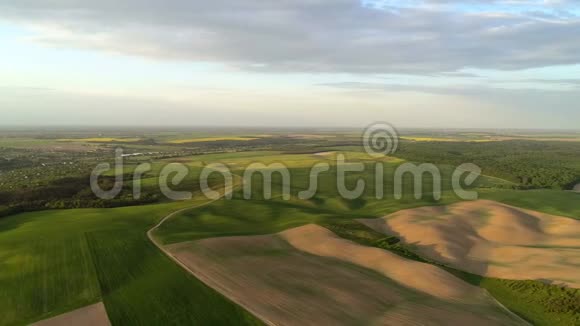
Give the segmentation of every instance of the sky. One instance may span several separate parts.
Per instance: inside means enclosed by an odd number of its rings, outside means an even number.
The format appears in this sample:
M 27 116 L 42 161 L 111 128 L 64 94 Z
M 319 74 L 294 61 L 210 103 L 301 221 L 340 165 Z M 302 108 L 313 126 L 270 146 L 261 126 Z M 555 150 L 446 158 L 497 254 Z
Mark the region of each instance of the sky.
M 398 127 L 449 128 L 493 128 L 580 129 L 580 2 L 575 0 L 417 0 L 405 1 L 383 0 L 218 0 L 208 1 L 186 0 L 161 1 L 145 0 L 1 0 L 0 8 L 0 126 L 92 126 L 211 126 L 360 127 L 376 121 L 386 121 Z

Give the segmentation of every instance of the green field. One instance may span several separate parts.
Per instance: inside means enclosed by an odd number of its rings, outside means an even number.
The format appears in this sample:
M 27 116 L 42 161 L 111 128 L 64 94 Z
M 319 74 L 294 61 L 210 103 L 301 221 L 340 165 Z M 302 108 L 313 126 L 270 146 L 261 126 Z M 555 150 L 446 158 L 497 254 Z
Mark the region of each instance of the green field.
M 303 168 L 290 168 L 291 182 L 291 200 L 282 200 L 281 177 L 275 173 L 273 177 L 272 200 L 264 200 L 262 179 L 258 176 L 252 179 L 252 195 L 250 200 L 245 199 L 241 189 L 235 192 L 232 200 L 216 202 L 209 206 L 183 212 L 166 222 L 156 231 L 156 235 L 165 243 L 172 243 L 209 237 L 274 233 L 289 228 L 320 221 L 349 218 L 378 217 L 401 209 L 429 205 L 441 205 L 451 203 L 459 199 L 450 191 L 451 185 L 449 177 L 451 170 L 442 166 L 442 200 L 434 201 L 429 177 L 425 179 L 424 197 L 418 201 L 413 197 L 411 179 L 404 179 L 403 198 L 399 200 L 394 199 L 392 177 L 398 163 L 385 163 L 384 168 L 384 199 L 375 198 L 376 192 L 374 164 L 367 164 L 365 172 L 347 174 L 345 181 L 348 188 L 353 188 L 359 178 L 365 181 L 366 187 L 362 197 L 353 200 L 341 199 L 336 184 L 337 174 L 334 168 L 327 172 L 319 175 L 317 195 L 310 199 L 299 199 L 298 194 L 310 186 L 309 169 Z M 271 161 L 272 157 L 266 157 L 266 161 Z M 494 181 L 487 179 L 486 184 Z
M 23 325 L 103 300 L 108 310 L 111 320 L 117 325 L 140 325 L 155 320 L 174 323 L 231 324 L 260 324 L 253 317 L 191 276 L 159 252 L 144 235 L 158 220 L 172 211 L 204 202 L 199 201 L 147 206 L 107 209 L 58 210 L 9 216 L 0 220 L 0 309 L 0 325 Z
M 482 190 L 481 193 L 482 198 L 498 201 L 515 206 L 543 212 L 550 214 L 570 217 L 576 219 L 580 219 L 580 193 L 566 191 L 548 190 L 530 190 L 526 191 L 500 190 Z
M 142 232 L 120 230 L 118 231 L 101 231 L 87 234 L 104 300 L 110 320 L 115 325 L 159 325 L 163 324 L 182 325 L 261 325 L 262 323 L 233 303 L 186 272 L 158 250 Z
M 223 141 L 246 141 L 258 139 L 259 138 L 245 137 L 199 137 L 201 138 L 179 139 L 168 141 L 168 143 L 177 144 L 183 144 L 201 142 Z
M 0 325 L 23 325 L 101 301 L 105 303 L 110 318 L 114 325 L 170 324 L 261 324 L 254 317 L 196 279 L 160 252 L 146 237 L 146 232 L 165 216 L 180 209 L 196 206 L 208 200 L 198 198 L 190 201 L 178 202 L 161 201 L 157 204 L 109 209 L 100 208 L 38 211 L 0 218 Z M 155 149 L 171 151 L 128 159 L 123 174 L 130 174 L 140 162 L 152 163 L 152 170 L 143 177 L 143 190 L 153 192 L 158 188 L 158 177 L 166 163 L 179 162 L 188 165 L 191 174 L 173 189 L 199 191 L 198 178 L 204 166 L 211 163 L 224 163 L 240 177 L 244 167 L 252 163 L 284 163 L 291 171 L 291 200 L 282 200 L 280 175 L 274 175 L 273 199 L 265 201 L 261 177 L 253 178 L 251 200 L 244 199 L 242 189 L 237 189 L 232 200 L 220 200 L 206 206 L 185 210 L 168 220 L 156 230 L 155 236 L 165 244 L 222 236 L 268 234 L 310 223 L 329 224 L 360 218 L 380 217 L 402 209 L 430 205 L 446 205 L 459 200 L 451 190 L 452 164 L 439 163 L 442 174 L 442 200 L 434 200 L 431 178 L 425 177 L 422 199 L 413 198 L 411 178 L 403 179 L 403 199 L 394 199 L 393 172 L 405 160 L 394 158 L 373 159 L 351 144 L 338 146 L 323 138 L 315 138 L 317 143 L 311 144 L 304 138 L 297 138 L 301 142 L 229 152 L 227 147 L 198 152 L 180 147 L 153 145 Z M 538 282 L 508 281 L 462 275 L 464 279 L 485 288 L 506 306 L 534 323 L 542 325 L 570 324 L 578 314 L 570 313 L 570 300 L 569 293 Z M 516 183 L 497 176 L 482 176 L 475 185 L 481 197 L 520 207 L 580 219 L 580 194 L 567 191 L 546 189 L 515 190 Z M 353 188 L 359 178 L 364 180 L 367 187 L 360 198 L 349 200 L 341 198 L 336 185 L 337 173 L 335 158 L 337 150 L 343 150 L 348 162 L 361 162 L 365 164 L 365 172 L 350 172 L 345 179 L 348 188 Z M 309 167 L 321 162 L 331 164 L 330 171 L 319 174 L 317 194 L 311 199 L 299 199 L 298 194 L 310 185 Z M 380 184 L 384 191 L 384 198 L 377 199 L 374 167 L 377 162 L 383 164 L 384 181 Z M 23 139 L 15 144 L 33 148 L 37 145 L 54 146 L 55 140 Z M 96 156 L 61 154 L 67 159 L 94 162 Z M 418 259 L 407 247 L 389 248 L 412 259 Z M 57 173 L 42 175 L 43 169 L 36 167 L 32 171 L 49 180 L 60 180 Z M 164 140 L 184 138 L 182 133 L 158 136 Z M 221 183 L 222 179 L 216 173 L 209 182 L 213 185 Z M 125 145 L 126 149 L 141 150 L 143 145 Z M 125 185 L 129 191 L 133 182 L 126 179 Z M 188 136 L 208 139 L 209 134 Z M 51 171 L 64 170 L 56 165 Z M 8 153 L 18 156 L 20 151 Z M 0 205 L 5 211 L 10 207 Z M 568 308 L 558 310 L 558 305 Z

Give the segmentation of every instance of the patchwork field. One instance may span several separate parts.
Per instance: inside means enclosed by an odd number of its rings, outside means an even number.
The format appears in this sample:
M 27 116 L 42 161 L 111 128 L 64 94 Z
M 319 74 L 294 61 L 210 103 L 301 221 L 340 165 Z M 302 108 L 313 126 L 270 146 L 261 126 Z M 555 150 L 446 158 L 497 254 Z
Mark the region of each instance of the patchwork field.
M 208 134 L 183 133 L 149 134 L 135 131 L 129 134 L 115 133 L 67 134 L 44 138 L 0 139 L 0 145 L 11 143 L 15 149 L 0 149 L 8 159 L 1 162 L 7 171 L 0 182 L 11 186 L 9 195 L 17 201 L 1 203 L 8 213 L 0 219 L 0 325 L 20 325 L 66 319 L 101 301 L 112 325 L 197 324 L 257 325 L 267 322 L 314 324 L 507 324 L 519 322 L 499 306 L 485 291 L 518 315 L 536 325 L 572 325 L 580 322 L 579 291 L 543 282 L 576 286 L 578 261 L 577 222 L 569 218 L 580 218 L 580 194 L 561 189 L 575 174 L 567 174 L 575 168 L 574 145 L 522 143 L 515 147 L 525 153 L 540 146 L 544 165 L 510 171 L 511 161 L 496 167 L 492 163 L 512 152 L 513 146 L 492 142 L 401 142 L 400 157 L 371 158 L 360 148 L 358 135 L 343 137 L 286 136 L 272 134 L 268 141 L 239 141 L 263 137 L 256 133 Z M 245 167 L 252 163 L 285 163 L 291 175 L 290 200 L 282 200 L 282 177 L 273 175 L 272 199 L 265 201 L 263 180 L 258 174 L 251 182 L 251 199 L 245 199 L 239 186 L 231 199 L 211 202 L 196 196 L 192 201 L 169 202 L 159 194 L 159 177 L 167 163 L 184 163 L 191 173 L 171 189 L 199 193 L 199 176 L 204 167 L 212 163 L 226 163 L 239 181 Z M 111 158 L 115 146 L 135 155 L 126 157 L 121 205 L 136 204 L 140 206 L 113 208 L 59 209 L 113 204 L 75 195 L 74 182 L 85 185 L 82 167 Z M 424 176 L 421 200 L 414 199 L 413 179 L 403 178 L 403 199 L 394 199 L 393 171 L 406 160 L 437 162 L 442 174 L 442 199 L 435 200 L 432 177 Z M 493 167 L 472 186 L 483 198 L 503 203 L 481 202 L 459 204 L 450 184 L 455 160 L 466 161 L 481 154 L 484 167 Z M 397 234 L 403 241 L 390 246 L 389 241 L 396 240 L 356 222 L 361 219 L 388 224 L 378 216 L 405 214 L 416 209 L 429 216 L 423 223 L 405 220 Z M 367 185 L 359 198 L 343 199 L 337 187 L 336 155 L 345 154 L 348 163 L 362 162 L 366 170 L 345 175 L 346 188 L 352 189 L 361 179 Z M 153 169 L 143 176 L 142 189 L 146 195 L 159 196 L 159 201 L 130 202 L 133 181 L 129 176 L 139 163 L 150 163 Z M 298 194 L 311 186 L 310 167 L 317 163 L 330 163 L 330 170 L 318 175 L 318 190 L 313 198 L 301 199 Z M 195 271 L 194 276 L 163 254 L 147 236 L 147 230 Z M 553 189 L 527 189 L 533 182 L 518 181 L 518 175 L 529 175 L 545 184 L 556 185 Z M 38 193 L 30 187 L 32 178 L 47 179 Z M 383 182 L 376 182 L 376 162 L 382 163 Z M 215 172 L 210 179 L 210 186 L 219 186 L 223 178 Z M 567 166 L 565 178 L 548 165 Z M 408 238 L 404 223 L 413 224 L 415 238 Z M 24 204 L 20 214 L 11 213 L 13 204 Z M 176 214 L 152 231 L 159 221 L 176 210 Z M 455 209 L 451 205 L 478 205 L 482 207 Z M 517 162 L 537 162 L 533 156 L 526 156 Z M 503 209 L 504 204 L 536 210 L 531 212 L 511 207 Z M 176 139 L 201 141 L 168 144 Z M 449 261 L 426 252 L 449 255 Z M 376 198 L 377 189 L 384 190 L 384 198 Z M 50 195 L 69 189 L 59 198 Z M 425 148 L 433 153 L 425 160 Z M 432 228 L 439 238 L 430 238 Z M 79 175 L 71 179 L 71 168 Z M 108 178 L 120 172 L 111 170 Z M 439 265 L 440 261 L 456 269 Z M 147 141 L 129 143 L 131 139 Z
M 435 135 L 413 134 L 407 134 L 400 137 L 401 139 L 410 141 L 421 142 L 494 142 L 516 140 L 548 141 L 571 142 L 576 142 L 580 141 L 580 136 L 576 133 L 551 134 L 549 133 L 527 134 L 522 134 L 506 133 L 502 134 L 488 133 L 484 133 L 458 132 L 460 133 L 441 134 Z
M 391 325 L 411 325 L 425 321 L 424 313 L 434 316 L 431 320 L 443 324 L 463 324 L 486 325 L 493 324 L 512 325 L 525 324 L 502 308 L 482 290 L 463 281 L 434 266 L 406 260 L 384 250 L 365 247 L 339 238 L 327 229 L 314 225 L 308 225 L 273 235 L 213 238 L 167 246 L 169 251 L 205 282 L 252 311 L 266 321 L 278 325 L 319 325 L 323 324 L 346 325 L 374 324 Z
M 359 221 L 380 232 L 399 237 L 406 243 L 412 244 L 421 255 L 459 269 L 480 275 L 507 279 L 538 280 L 580 288 L 580 221 L 517 208 L 491 201 L 481 200 L 472 202 L 463 202 L 447 206 L 417 208 L 398 212 L 381 219 L 364 219 Z
M 171 244 L 198 239 L 217 240 L 237 236 L 265 235 L 280 232 L 312 223 L 317 223 L 326 227 L 336 223 L 347 223 L 346 231 L 359 236 L 370 237 L 360 243 L 366 246 L 382 245 L 386 236 L 374 231 L 354 220 L 361 218 L 373 219 L 387 213 L 420 206 L 431 206 L 436 203 L 440 205 L 457 202 L 455 198 L 444 190 L 442 202 L 434 202 L 427 197 L 420 201 L 412 200 L 395 200 L 391 198 L 377 200 L 368 195 L 355 202 L 344 201 L 336 199 L 336 189 L 323 180 L 323 185 L 319 196 L 311 200 L 301 200 L 294 198 L 289 201 L 275 200 L 242 200 L 240 193 L 236 193 L 233 200 L 215 202 L 211 205 L 179 213 L 171 219 L 166 221 L 156 232 L 157 237 L 165 244 Z M 451 272 L 472 285 L 487 289 L 497 299 L 512 310 L 536 325 L 569 325 L 580 321 L 578 300 L 580 293 L 534 281 L 512 281 L 499 278 L 483 277 L 455 270 Z M 533 191 L 504 191 L 484 192 L 484 196 L 507 202 L 515 202 L 519 205 L 545 212 L 558 212 L 567 216 L 575 216 L 579 206 L 571 204 L 578 195 L 570 192 L 545 190 Z M 417 259 L 412 246 L 394 246 L 392 250 L 399 255 L 413 259 Z M 298 189 L 304 189 L 300 173 L 292 173 Z M 348 224 L 349 220 L 367 230 L 360 230 Z M 260 187 L 255 187 L 256 192 L 260 192 Z

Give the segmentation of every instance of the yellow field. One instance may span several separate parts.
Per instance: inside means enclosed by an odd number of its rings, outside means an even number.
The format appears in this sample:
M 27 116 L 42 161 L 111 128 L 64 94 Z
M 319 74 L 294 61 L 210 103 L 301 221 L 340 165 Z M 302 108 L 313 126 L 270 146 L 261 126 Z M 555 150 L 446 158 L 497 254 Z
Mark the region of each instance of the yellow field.
M 229 140 L 238 141 L 246 141 L 258 139 L 260 138 L 244 137 L 207 137 L 205 138 L 181 139 L 168 141 L 168 143 L 177 144 L 191 143 L 198 142 L 220 141 L 225 141 Z
M 63 139 L 59 139 L 56 141 L 67 142 L 136 142 L 142 140 L 141 138 L 122 138 L 100 137 L 96 137 L 94 138 L 77 138 Z
M 463 139 L 455 138 L 451 138 L 429 137 L 410 137 L 402 136 L 401 139 L 406 140 L 421 142 L 487 142 L 494 141 L 494 139 L 473 139 L 461 138 Z
M 395 164 L 405 161 L 399 158 L 387 156 L 376 158 L 371 157 L 365 153 L 344 151 L 300 154 L 284 153 L 277 151 L 257 151 L 253 152 L 209 154 L 169 159 L 162 162 L 177 162 L 186 164 L 192 167 L 202 167 L 207 164 L 214 163 L 220 163 L 228 165 L 232 169 L 243 169 L 253 163 L 262 163 L 268 165 L 274 163 L 282 163 L 289 168 L 303 168 L 311 167 L 318 163 L 323 163 L 336 164 L 336 155 L 340 153 L 345 155 L 347 164 L 355 162 L 368 162 L 379 161 L 391 164 Z

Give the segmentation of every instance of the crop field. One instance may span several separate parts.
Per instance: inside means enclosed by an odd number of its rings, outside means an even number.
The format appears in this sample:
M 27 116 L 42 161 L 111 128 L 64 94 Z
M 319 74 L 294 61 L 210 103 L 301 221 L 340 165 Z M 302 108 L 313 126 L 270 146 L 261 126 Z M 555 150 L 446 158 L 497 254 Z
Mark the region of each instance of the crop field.
M 406 136 L 402 136 L 401 139 L 410 141 L 423 142 L 459 142 L 463 141 L 474 142 L 485 142 L 494 141 L 494 139 L 481 139 L 477 138 L 473 139 L 469 138 L 454 138 L 432 137 L 420 137 Z
M 401 136 L 401 139 L 409 141 L 422 142 L 491 142 L 517 140 L 546 141 L 575 142 L 580 141 L 580 135 L 577 133 L 550 133 L 546 132 L 542 133 L 510 132 L 503 133 L 485 132 L 452 132 L 446 133 L 442 132 L 434 135 L 431 133 L 406 133 Z
M 100 294 L 87 242 L 83 234 L 55 239 L 46 239 L 45 235 L 27 236 L 26 231 L 5 231 L 0 240 L 1 245 L 0 282 L 2 289 L 0 296 L 1 305 L 0 324 L 9 325 L 18 322 L 32 321 L 59 314 L 94 303 L 98 300 Z M 6 230 L 6 226 L 3 222 L 2 228 Z M 24 243 L 21 239 L 26 239 Z
M 397 237 L 385 237 L 385 235 L 374 230 L 359 222 L 351 220 L 326 222 L 320 224 L 341 237 L 366 246 L 376 247 L 391 251 L 405 258 L 433 264 L 442 268 L 471 284 L 484 288 L 506 307 L 534 325 L 563 325 L 574 325 L 580 322 L 580 315 L 579 311 L 580 305 L 580 290 L 576 289 L 547 284 L 543 282 L 534 280 L 512 280 L 484 277 L 447 267 L 435 261 L 427 260 L 416 252 L 415 245 L 391 241 Z
M 567 191 L 549 190 L 544 189 L 536 190 L 520 191 L 497 189 L 483 189 L 480 194 L 482 198 L 498 201 L 511 205 L 556 215 L 564 216 L 576 219 L 580 219 L 580 193 Z
M 259 138 L 251 137 L 199 137 L 201 138 L 180 139 L 172 140 L 168 141 L 168 143 L 177 144 L 184 144 L 189 143 L 204 142 L 225 141 L 248 141 L 257 139 Z
M 233 303 L 186 272 L 163 254 L 140 232 L 128 230 L 111 231 L 107 230 L 86 234 L 93 255 L 104 302 L 111 322 L 116 325 L 172 324 L 179 325 L 213 325 L 217 324 L 238 325 L 261 325 L 262 323 Z
M 361 178 L 367 181 L 367 190 L 361 198 L 353 201 L 337 200 L 337 191 L 331 175 L 321 174 L 318 195 L 310 200 L 303 200 L 296 197 L 298 192 L 308 187 L 306 170 L 298 168 L 292 169 L 292 198 L 288 201 L 276 200 L 276 195 L 281 196 L 280 190 L 274 188 L 274 200 L 266 201 L 261 199 L 261 180 L 254 180 L 253 187 L 257 200 L 243 200 L 240 192 L 236 193 L 233 200 L 216 202 L 210 206 L 186 211 L 169 220 L 157 231 L 157 235 L 167 244 L 199 239 L 274 233 L 311 223 L 329 224 L 356 218 L 377 217 L 406 208 L 446 204 L 458 201 L 449 190 L 445 176 L 446 167 L 441 167 L 444 174 L 442 201 L 434 201 L 429 192 L 429 186 L 426 186 L 424 199 L 418 201 L 409 199 L 411 193 L 407 192 L 400 201 L 390 197 L 379 200 L 373 198 L 374 187 L 372 173 L 351 174 L 347 184 L 352 185 L 355 178 Z M 562 290 L 556 286 L 551 286 L 538 282 L 512 281 L 493 278 L 480 277 L 470 274 L 461 274 L 469 281 L 487 289 L 499 300 L 522 316 L 538 325 L 566 325 L 579 317 L 571 312 L 574 308 L 568 308 L 560 313 L 542 309 L 548 299 L 547 293 L 557 293 Z M 579 218 L 578 206 L 574 204 L 580 194 L 565 191 L 547 190 L 523 191 L 492 188 L 497 185 L 505 185 L 505 180 L 484 177 L 478 182 L 482 198 L 489 198 L 497 201 L 543 212 Z M 560 298 L 566 302 L 574 301 L 578 294 L 563 291 Z M 385 192 L 392 191 L 392 185 L 384 184 Z M 385 168 L 384 174 L 389 175 L 389 170 L 397 164 Z M 533 288 L 538 289 L 539 293 L 535 296 Z
M 142 140 L 141 138 L 122 138 L 102 137 L 97 137 L 93 138 L 75 138 L 61 139 L 57 139 L 57 141 L 64 142 L 80 142 L 99 143 L 120 142 L 136 142 Z
M 463 284 L 463 288 L 473 296 L 462 301 L 449 301 L 424 293 L 425 287 L 413 288 L 405 286 L 405 280 L 399 278 L 395 280 L 385 276 L 378 271 L 360 266 L 355 263 L 331 257 L 313 255 L 293 246 L 292 241 L 303 241 L 301 230 L 309 227 L 300 227 L 277 234 L 254 236 L 221 237 L 177 244 L 169 247 L 170 252 L 193 270 L 210 285 L 226 289 L 247 306 L 251 307 L 261 316 L 275 324 L 306 324 L 313 323 L 323 325 L 337 324 L 356 325 L 380 324 L 388 319 L 391 323 L 424 322 L 425 318 L 433 318 L 439 323 L 456 324 L 469 321 L 476 324 L 500 322 L 504 325 L 518 325 L 519 323 L 476 287 Z M 441 277 L 462 288 L 462 282 L 449 274 L 441 273 Z M 402 265 L 406 262 L 394 255 L 386 255 L 387 259 L 391 259 Z M 337 246 L 325 246 L 331 250 L 342 250 Z M 323 243 L 325 239 L 316 238 L 314 243 Z M 417 266 L 412 267 L 412 274 L 419 272 Z M 363 250 L 369 249 L 355 245 L 354 249 Z M 416 265 L 412 261 L 406 264 Z
M 0 222 L 1 235 L 0 240 L 2 250 L 1 271 L 2 303 L 1 324 L 10 324 L 37 320 L 98 301 L 100 293 L 89 248 L 85 236 L 85 232 L 101 228 L 110 228 L 110 224 L 125 222 L 132 222 L 131 218 L 144 211 L 134 210 L 130 212 L 124 210 L 119 218 L 115 219 L 110 212 L 90 209 L 31 213 L 3 218 Z M 29 281 L 22 282 L 22 277 Z
M 191 309 L 191 302 L 197 302 L 200 313 L 190 317 L 189 321 L 214 321 L 231 315 L 230 324 L 239 319 L 250 324 L 256 321 L 229 301 L 191 277 L 157 250 L 145 236 L 145 232 L 159 219 L 174 210 L 195 205 L 204 201 L 194 201 L 159 205 L 108 209 L 59 210 L 54 211 L 22 214 L 0 219 L 0 244 L 2 260 L 0 260 L 0 325 L 24 324 L 53 316 L 103 300 L 111 313 L 110 318 L 118 324 L 128 325 L 165 316 L 162 312 L 177 312 L 173 319 L 185 318 L 174 309 Z M 172 300 L 145 301 L 148 295 L 157 298 L 165 297 Z M 133 284 L 129 281 L 131 277 L 137 277 Z M 200 306 L 199 302 L 206 302 L 208 306 Z M 143 291 L 147 283 L 149 293 Z M 146 280 L 155 280 L 151 284 Z
M 54 139 L 44 139 L 20 137 L 0 137 L 0 148 L 8 148 L 22 150 L 31 150 L 52 151 L 56 150 L 69 151 L 82 151 L 87 150 L 86 146 L 90 145 L 95 147 L 99 144 L 86 144 L 70 142 L 60 142 Z
M 401 244 L 389 245 L 386 236 L 359 229 L 354 220 L 379 218 L 405 209 L 453 204 L 461 201 L 452 190 L 451 176 L 457 163 L 473 160 L 482 165 L 484 173 L 469 189 L 478 191 L 480 198 L 546 213 L 580 219 L 580 194 L 569 190 L 568 184 L 580 169 L 573 142 L 552 142 L 518 141 L 514 143 L 471 141 L 488 135 L 417 135 L 430 141 L 401 141 L 399 156 L 371 157 L 360 147 L 358 135 L 348 133 L 320 134 L 300 132 L 283 137 L 277 132 L 210 133 L 162 132 L 109 133 L 102 137 L 79 132 L 42 138 L 11 136 L 0 141 L 0 149 L 6 159 L 0 162 L 0 287 L 0 325 L 22 325 L 52 317 L 102 301 L 113 325 L 174 324 L 262 324 L 259 320 L 225 295 L 189 273 L 161 252 L 146 236 L 146 232 L 169 213 L 184 209 L 155 229 L 154 236 L 164 245 L 175 246 L 185 242 L 270 235 L 312 224 L 325 226 L 340 236 L 363 245 L 386 249 L 407 259 L 424 261 L 449 270 L 466 282 L 484 288 L 510 310 L 538 325 L 569 325 L 578 321 L 577 292 L 534 280 L 509 280 L 472 274 L 446 267 L 417 251 L 417 246 Z M 130 155 L 124 158 L 122 199 L 115 202 L 91 198 L 87 184 L 89 169 L 97 163 L 113 161 L 113 151 L 119 146 Z M 236 186 L 231 200 L 220 200 L 198 207 L 209 200 L 201 197 L 199 179 L 203 168 L 213 163 L 225 164 L 235 176 Z M 410 174 L 402 178 L 402 199 L 396 199 L 394 177 L 396 168 L 407 162 L 437 164 L 442 176 L 441 199 L 436 201 L 432 177 L 426 174 L 423 179 L 420 200 L 414 197 L 414 180 Z M 283 199 L 283 177 L 273 172 L 271 199 L 265 199 L 263 177 L 257 172 L 249 183 L 250 198 L 246 200 L 241 181 L 246 167 L 254 163 L 269 164 L 282 163 L 290 173 L 290 200 Z M 164 168 L 171 163 L 183 163 L 190 173 L 178 184 L 170 185 L 173 190 L 195 192 L 192 200 L 172 201 L 162 196 L 159 189 L 159 176 L 172 177 Z M 345 165 L 363 163 L 363 171 L 347 173 L 344 179 L 347 188 L 352 190 L 361 179 L 366 184 L 362 195 L 354 199 L 343 199 L 337 185 L 339 155 L 345 155 Z M 140 180 L 147 201 L 132 201 L 133 171 L 141 163 L 151 163 L 151 169 Z M 310 168 L 319 163 L 327 163 L 330 169 L 317 175 L 317 192 L 308 200 L 298 196 L 312 184 Z M 220 188 L 224 180 L 220 173 L 212 173 L 208 184 Z M 454 138 L 461 142 L 432 141 L 437 138 Z M 111 170 L 103 175 L 111 180 L 119 172 Z M 360 240 L 360 234 L 372 240 Z M 181 139 L 188 142 L 167 143 Z M 384 196 L 376 198 L 381 189 Z

